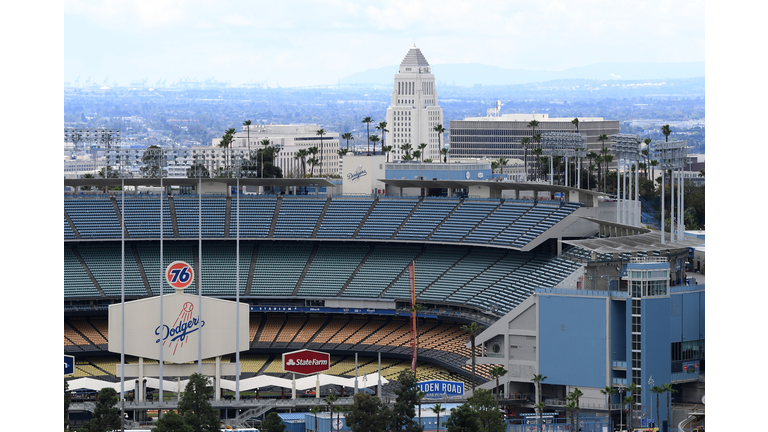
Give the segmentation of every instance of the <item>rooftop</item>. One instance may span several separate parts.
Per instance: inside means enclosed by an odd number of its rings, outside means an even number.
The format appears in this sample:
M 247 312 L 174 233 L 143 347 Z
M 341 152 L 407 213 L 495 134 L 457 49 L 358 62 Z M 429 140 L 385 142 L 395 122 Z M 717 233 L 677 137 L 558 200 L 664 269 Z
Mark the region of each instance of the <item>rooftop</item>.
M 429 64 L 419 49 L 415 45 L 409 49 L 409 50 L 402 62 L 400 66 L 429 66 Z

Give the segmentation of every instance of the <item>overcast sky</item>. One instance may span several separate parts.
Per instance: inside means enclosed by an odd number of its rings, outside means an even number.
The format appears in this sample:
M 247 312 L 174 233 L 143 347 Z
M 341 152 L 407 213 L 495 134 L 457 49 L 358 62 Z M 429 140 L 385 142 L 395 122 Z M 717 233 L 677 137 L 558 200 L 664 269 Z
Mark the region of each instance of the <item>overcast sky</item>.
M 353 2 L 344 0 L 300 1 L 172 0 L 66 0 L 64 4 L 64 81 L 85 80 L 89 77 L 100 84 L 109 76 L 109 83 L 128 84 L 131 80 L 147 78 L 150 85 L 165 77 L 169 85 L 180 77 L 208 78 L 236 83 L 267 80 L 269 86 L 300 86 L 335 83 L 337 79 L 366 69 L 399 64 L 414 41 L 431 64 L 478 63 L 508 68 L 559 70 L 602 62 L 679 62 L 704 60 L 704 1 L 649 0 L 645 1 L 588 0 L 516 1 L 384 1 Z

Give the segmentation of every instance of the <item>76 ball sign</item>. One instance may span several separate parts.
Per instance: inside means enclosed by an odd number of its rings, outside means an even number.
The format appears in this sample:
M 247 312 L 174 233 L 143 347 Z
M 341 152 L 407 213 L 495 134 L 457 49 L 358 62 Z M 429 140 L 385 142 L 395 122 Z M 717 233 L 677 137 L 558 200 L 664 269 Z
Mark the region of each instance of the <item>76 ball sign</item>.
M 175 261 L 166 268 L 165 274 L 168 284 L 177 289 L 184 289 L 191 285 L 194 280 L 194 272 L 192 266 L 185 262 L 181 261 Z

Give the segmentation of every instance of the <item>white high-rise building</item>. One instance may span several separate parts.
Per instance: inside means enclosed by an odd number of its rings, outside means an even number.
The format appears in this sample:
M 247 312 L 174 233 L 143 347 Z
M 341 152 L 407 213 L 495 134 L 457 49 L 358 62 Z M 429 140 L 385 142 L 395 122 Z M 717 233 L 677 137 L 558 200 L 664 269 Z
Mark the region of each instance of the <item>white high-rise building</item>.
M 414 46 L 409 51 L 399 66 L 399 71 L 395 76 L 390 108 L 387 109 L 386 118 L 388 132 L 385 145 L 391 145 L 393 149 L 390 157 L 391 161 L 401 160 L 405 153 L 399 148 L 406 143 L 411 145 L 412 150 L 419 150 L 419 144 L 423 143 L 427 144 L 422 159 L 440 160 L 440 145 L 446 141 L 433 130 L 435 126 L 443 123 L 443 111 L 438 105 L 438 98 L 435 85 L 435 78 L 427 61 L 419 49 Z

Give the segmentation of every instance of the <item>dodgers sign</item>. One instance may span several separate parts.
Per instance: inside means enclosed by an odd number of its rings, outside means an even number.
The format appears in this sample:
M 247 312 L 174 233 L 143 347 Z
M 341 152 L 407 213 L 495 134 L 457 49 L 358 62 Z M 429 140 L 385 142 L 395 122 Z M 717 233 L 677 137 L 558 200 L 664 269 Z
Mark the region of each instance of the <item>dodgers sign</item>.
M 417 383 L 421 391 L 425 393 L 425 398 L 437 398 L 445 396 L 464 396 L 464 383 L 460 382 L 437 380 L 430 380 Z

